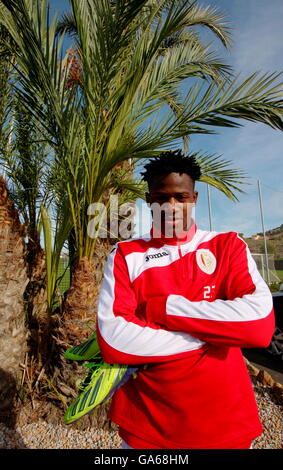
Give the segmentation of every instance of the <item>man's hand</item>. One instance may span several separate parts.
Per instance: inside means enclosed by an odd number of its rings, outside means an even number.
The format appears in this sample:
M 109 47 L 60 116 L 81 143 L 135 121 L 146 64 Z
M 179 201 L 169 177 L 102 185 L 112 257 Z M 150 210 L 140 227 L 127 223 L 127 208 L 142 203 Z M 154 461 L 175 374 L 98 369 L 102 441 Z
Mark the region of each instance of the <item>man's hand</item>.
M 140 320 L 145 321 L 146 321 L 146 314 L 145 316 L 146 308 L 146 302 L 141 302 L 143 303 L 138 304 L 136 311 L 135 310 L 136 315 Z
M 167 329 L 162 323 L 158 322 L 155 321 L 154 316 L 154 312 L 153 310 L 151 318 L 148 317 L 147 309 L 149 304 L 152 299 L 155 299 L 155 297 L 151 297 L 146 301 L 139 303 L 135 311 L 136 316 L 142 321 L 147 322 L 158 325 L 159 327 Z M 162 299 L 166 296 L 157 296 L 158 299 L 162 298 Z

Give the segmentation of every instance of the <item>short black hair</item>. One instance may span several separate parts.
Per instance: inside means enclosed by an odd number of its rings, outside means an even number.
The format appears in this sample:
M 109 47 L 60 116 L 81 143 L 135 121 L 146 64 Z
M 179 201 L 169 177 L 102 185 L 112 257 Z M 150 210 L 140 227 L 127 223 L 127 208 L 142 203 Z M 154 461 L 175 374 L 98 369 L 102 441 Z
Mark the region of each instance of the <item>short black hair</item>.
M 163 152 L 158 156 L 151 159 L 144 167 L 145 171 L 141 173 L 142 177 L 142 180 L 147 182 L 149 186 L 157 180 L 161 176 L 166 176 L 172 172 L 179 173 L 186 173 L 194 182 L 200 179 L 201 175 L 201 169 L 194 156 L 187 156 L 183 153 L 181 149 L 175 150 L 176 151 L 171 150 Z

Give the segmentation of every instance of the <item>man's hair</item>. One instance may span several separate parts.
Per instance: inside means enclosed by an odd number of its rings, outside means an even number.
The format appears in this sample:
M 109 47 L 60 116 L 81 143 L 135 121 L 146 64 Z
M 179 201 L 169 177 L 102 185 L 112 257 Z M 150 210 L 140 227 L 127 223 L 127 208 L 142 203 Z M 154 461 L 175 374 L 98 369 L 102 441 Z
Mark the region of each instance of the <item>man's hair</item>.
M 186 173 L 194 181 L 199 180 L 201 175 L 201 169 L 194 156 L 185 156 L 179 148 L 178 150 L 174 151 L 169 151 L 163 152 L 158 156 L 151 159 L 144 167 L 145 171 L 141 173 L 143 181 L 147 182 L 149 186 L 162 176 L 164 177 L 173 172 L 183 174 L 181 173 Z

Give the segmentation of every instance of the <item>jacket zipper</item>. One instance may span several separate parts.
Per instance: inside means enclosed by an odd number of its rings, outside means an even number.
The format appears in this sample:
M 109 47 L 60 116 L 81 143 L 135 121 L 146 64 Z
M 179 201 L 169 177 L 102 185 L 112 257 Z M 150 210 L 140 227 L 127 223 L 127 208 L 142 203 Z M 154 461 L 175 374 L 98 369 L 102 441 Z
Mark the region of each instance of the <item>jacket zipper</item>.
M 185 270 L 184 258 L 182 254 L 182 252 L 179 244 L 178 246 L 178 250 L 180 261 L 181 267 L 180 265 L 181 271 L 181 278 L 184 279 L 185 279 L 186 275 Z

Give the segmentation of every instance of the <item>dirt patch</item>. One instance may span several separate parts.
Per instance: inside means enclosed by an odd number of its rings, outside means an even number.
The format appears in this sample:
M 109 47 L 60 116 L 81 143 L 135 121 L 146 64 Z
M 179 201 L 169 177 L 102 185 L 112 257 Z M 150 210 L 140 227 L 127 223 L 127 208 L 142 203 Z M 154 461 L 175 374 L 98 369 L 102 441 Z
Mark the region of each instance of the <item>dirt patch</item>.
M 18 402 L 15 406 L 16 407 L 0 412 L 0 422 L 11 428 L 21 427 L 25 425 L 35 423 L 40 421 L 44 421 L 49 424 L 58 425 L 64 425 L 64 414 L 65 410 L 63 404 L 59 401 L 44 399 L 40 400 L 33 400 L 33 402 L 28 401 L 24 404 Z M 93 413 L 85 416 L 75 423 L 68 426 L 73 428 L 71 429 L 86 430 L 96 428 L 100 428 L 106 430 L 118 430 L 117 426 L 109 420 L 107 418 L 107 414 L 110 404 L 110 402 L 100 407 Z

